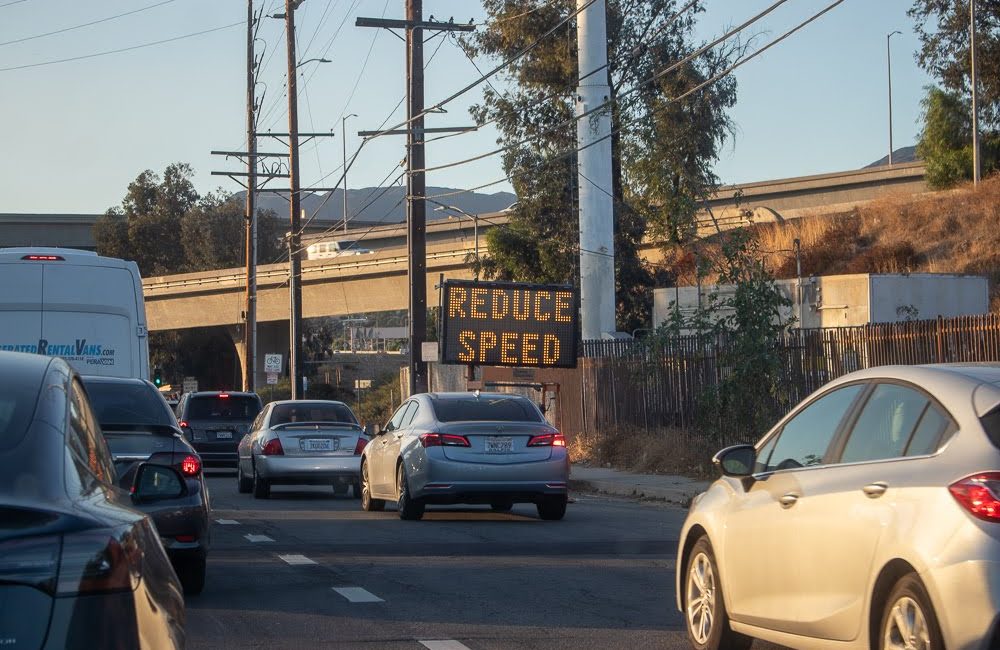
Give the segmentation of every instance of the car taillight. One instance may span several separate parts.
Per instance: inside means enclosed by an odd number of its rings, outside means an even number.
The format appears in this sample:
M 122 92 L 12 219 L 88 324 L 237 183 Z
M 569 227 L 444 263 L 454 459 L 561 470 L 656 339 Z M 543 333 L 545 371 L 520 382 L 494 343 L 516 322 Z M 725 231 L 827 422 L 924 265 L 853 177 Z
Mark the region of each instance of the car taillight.
M 186 421 L 182 420 L 178 422 L 179 426 L 183 429 L 187 429 L 191 427 L 189 427 L 189 423 Z
M 949 485 L 948 489 L 959 504 L 974 516 L 985 521 L 1000 522 L 1000 472 L 986 472 L 969 476 Z
M 564 435 L 560 433 L 549 433 L 534 436 L 528 440 L 527 446 L 531 447 L 540 446 L 545 446 L 566 447 L 566 441 Z
M 54 255 L 46 255 L 30 254 L 28 255 L 24 255 L 21 259 L 25 261 L 64 261 L 64 258 L 62 256 Z
M 188 455 L 181 461 L 180 468 L 183 475 L 189 477 L 197 476 L 201 470 L 202 465 L 200 459 L 193 455 Z
M 279 438 L 274 438 L 267 442 L 263 447 L 261 453 L 264 455 L 284 455 L 283 449 Z
M 469 441 L 465 436 L 453 434 L 433 433 L 420 434 L 419 439 L 423 447 L 444 446 L 451 446 L 470 447 Z
M 30 585 L 50 594 L 54 593 L 58 571 L 61 540 L 59 536 L 39 536 L 0 542 L 0 584 L 15 584 Z
M 367 438 L 363 437 L 364 436 L 359 436 L 358 440 L 355 447 L 354 455 L 361 455 L 368 442 Z
M 57 592 L 61 595 L 131 590 L 137 586 L 141 570 L 141 552 L 133 540 L 127 539 L 121 544 L 112 531 L 90 531 L 64 536 L 59 570 Z

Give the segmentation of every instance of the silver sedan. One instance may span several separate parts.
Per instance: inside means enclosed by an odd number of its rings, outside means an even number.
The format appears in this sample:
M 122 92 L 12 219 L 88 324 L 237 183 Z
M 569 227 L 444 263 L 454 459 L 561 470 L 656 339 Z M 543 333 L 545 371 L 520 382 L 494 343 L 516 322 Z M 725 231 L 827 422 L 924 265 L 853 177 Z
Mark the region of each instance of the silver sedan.
M 508 511 L 517 502 L 534 503 L 541 519 L 558 520 L 564 516 L 567 503 L 568 458 L 563 435 L 547 423 L 536 405 L 526 398 L 508 394 L 475 393 L 418 393 L 401 405 L 384 429 L 380 430 L 363 452 L 361 468 L 361 494 L 363 510 L 382 510 L 387 500 L 396 502 L 401 519 L 421 519 L 427 504 L 489 504 L 495 511 Z
M 831 382 L 794 409 L 755 445 L 740 445 L 720 451 L 714 459 L 723 476 L 694 500 L 680 536 L 677 567 L 677 605 L 684 614 L 691 643 L 697 649 L 748 648 L 753 637 L 796 648 L 867 648 L 912 650 L 1000 648 L 1000 365 L 963 365 L 887 366 L 856 372 Z
M 269 498 L 272 485 L 332 485 L 336 493 L 344 493 L 353 486 L 355 498 L 361 494 L 358 479 L 361 454 L 368 440 L 351 409 L 343 402 L 319 400 L 277 401 L 266 405 L 238 446 L 238 490 L 242 493 L 253 493 L 255 498 Z

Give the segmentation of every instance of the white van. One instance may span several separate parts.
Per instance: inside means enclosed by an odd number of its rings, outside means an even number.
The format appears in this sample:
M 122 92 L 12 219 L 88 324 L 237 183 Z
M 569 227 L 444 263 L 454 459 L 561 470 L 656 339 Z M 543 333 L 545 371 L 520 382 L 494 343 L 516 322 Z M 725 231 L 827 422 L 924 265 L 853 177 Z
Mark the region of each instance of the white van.
M 139 271 L 135 262 L 99 256 L 92 252 L 74 249 L 33 248 L 0 248 L 0 350 L 35 353 L 62 357 L 82 374 L 140 378 L 148 379 L 150 374 L 146 316 Z

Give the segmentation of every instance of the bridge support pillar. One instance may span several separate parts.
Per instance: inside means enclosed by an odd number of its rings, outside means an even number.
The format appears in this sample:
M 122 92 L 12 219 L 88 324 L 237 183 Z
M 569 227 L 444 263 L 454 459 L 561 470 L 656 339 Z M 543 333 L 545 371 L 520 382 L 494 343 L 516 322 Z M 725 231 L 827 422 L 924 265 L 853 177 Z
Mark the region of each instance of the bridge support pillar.
M 257 374 L 254 384 L 259 394 L 266 386 L 266 374 L 264 370 L 264 359 L 266 354 L 281 354 L 283 359 L 282 364 L 282 377 L 288 377 L 289 329 L 288 321 L 275 321 L 273 322 L 258 322 L 257 327 Z M 228 328 L 239 359 L 239 367 L 243 369 L 246 350 L 242 328 Z

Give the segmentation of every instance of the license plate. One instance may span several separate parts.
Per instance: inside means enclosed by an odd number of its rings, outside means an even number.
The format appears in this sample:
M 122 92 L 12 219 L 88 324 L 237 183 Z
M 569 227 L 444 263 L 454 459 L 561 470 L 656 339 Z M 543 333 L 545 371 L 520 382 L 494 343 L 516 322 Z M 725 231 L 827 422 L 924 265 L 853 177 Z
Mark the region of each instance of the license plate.
M 491 454 L 499 454 L 512 452 L 513 442 L 511 437 L 503 436 L 490 436 L 486 438 L 485 452 Z
M 327 439 L 307 439 L 303 441 L 303 449 L 307 451 L 336 451 L 339 445 L 339 441 Z
M 233 432 L 229 430 L 221 430 L 215 432 L 215 436 L 217 440 L 224 439 L 233 439 Z

